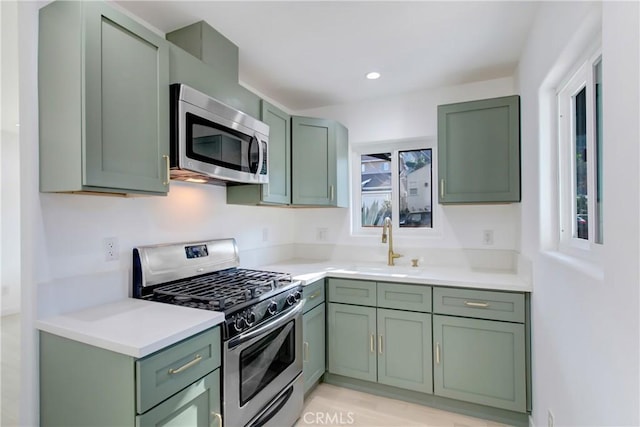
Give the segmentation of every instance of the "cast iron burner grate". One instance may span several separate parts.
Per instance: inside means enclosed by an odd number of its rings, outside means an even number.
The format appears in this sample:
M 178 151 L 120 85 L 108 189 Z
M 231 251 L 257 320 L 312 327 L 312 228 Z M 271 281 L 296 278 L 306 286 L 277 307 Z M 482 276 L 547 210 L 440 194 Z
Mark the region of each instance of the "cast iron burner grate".
M 290 274 L 243 269 L 234 268 L 215 272 L 205 275 L 178 281 L 155 288 L 154 293 L 158 300 L 184 306 L 196 308 L 203 308 L 211 310 L 224 310 L 252 300 L 257 300 L 261 296 L 291 284 L 292 280 Z

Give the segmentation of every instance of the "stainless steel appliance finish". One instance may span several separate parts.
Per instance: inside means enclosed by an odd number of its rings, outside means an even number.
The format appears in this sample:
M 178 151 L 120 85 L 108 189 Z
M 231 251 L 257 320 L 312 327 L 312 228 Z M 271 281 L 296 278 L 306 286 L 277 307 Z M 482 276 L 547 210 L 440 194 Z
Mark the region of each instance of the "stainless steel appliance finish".
M 269 127 L 264 123 L 184 84 L 172 84 L 171 89 L 171 103 L 170 107 L 171 119 L 170 174 L 172 179 L 219 184 L 224 184 L 229 181 L 243 183 L 268 183 L 268 145 Z
M 225 239 L 139 247 L 133 250 L 133 297 L 159 302 L 224 312 L 222 356 L 223 362 L 223 414 L 225 427 L 291 426 L 301 414 L 303 394 L 302 373 L 302 309 L 304 304 L 301 285 L 287 274 L 239 268 L 238 250 L 234 239 Z

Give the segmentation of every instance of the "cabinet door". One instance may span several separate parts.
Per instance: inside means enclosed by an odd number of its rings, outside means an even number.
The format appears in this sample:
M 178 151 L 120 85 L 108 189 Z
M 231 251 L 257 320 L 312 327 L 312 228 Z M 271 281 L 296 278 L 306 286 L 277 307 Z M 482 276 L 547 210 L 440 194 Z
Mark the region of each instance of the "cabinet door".
M 269 148 L 268 153 L 269 179 L 269 183 L 262 186 L 262 198 L 263 202 L 270 203 L 287 204 L 291 203 L 291 117 L 276 107 L 263 100 L 261 117 L 263 122 L 269 125 Z
M 293 185 L 293 204 L 304 205 L 333 205 L 335 198 L 335 177 L 335 161 L 336 157 L 335 148 L 335 128 L 332 121 L 315 118 L 292 116 Z
M 437 395 L 520 412 L 526 412 L 525 334 L 523 324 L 433 315 L 433 325 L 435 362 L 434 367 L 434 393 Z
M 169 64 L 168 42 L 126 16 L 115 11 L 102 2 L 86 2 L 85 7 L 85 112 L 85 149 L 83 153 L 84 171 L 83 182 L 85 186 L 164 193 L 168 192 L 169 118 Z
M 193 384 L 142 415 L 136 417 L 136 427 L 154 427 L 205 426 L 222 427 L 219 368 Z
M 303 315 L 303 367 L 304 389 L 305 392 L 324 374 L 325 370 L 325 303 L 320 305 L 309 311 Z
M 497 98 L 438 106 L 438 161 L 440 194 L 439 203 L 465 203 L 516 202 L 520 201 L 520 129 L 519 96 Z
M 432 393 L 432 350 L 431 315 L 425 313 L 409 312 L 395 310 L 377 309 L 378 356 L 378 382 L 384 384 L 425 393 Z
M 376 309 L 372 307 L 349 306 L 344 304 L 330 303 L 329 308 L 328 326 L 329 330 L 329 348 L 328 352 L 329 358 L 328 370 L 332 373 L 369 381 L 376 381 L 376 354 L 375 350 L 376 320 Z

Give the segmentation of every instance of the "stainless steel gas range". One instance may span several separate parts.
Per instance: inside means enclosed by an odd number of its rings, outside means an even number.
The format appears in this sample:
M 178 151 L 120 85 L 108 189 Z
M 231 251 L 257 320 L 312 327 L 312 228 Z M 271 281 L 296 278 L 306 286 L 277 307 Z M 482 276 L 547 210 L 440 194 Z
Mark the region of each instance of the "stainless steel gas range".
M 225 427 L 250 427 L 270 426 L 284 427 L 293 425 L 301 413 L 303 397 L 302 366 L 302 286 L 288 274 L 239 268 L 238 250 L 234 239 L 216 240 L 137 247 L 133 251 L 133 297 L 164 303 L 224 312 L 226 319 L 222 329 L 223 415 Z

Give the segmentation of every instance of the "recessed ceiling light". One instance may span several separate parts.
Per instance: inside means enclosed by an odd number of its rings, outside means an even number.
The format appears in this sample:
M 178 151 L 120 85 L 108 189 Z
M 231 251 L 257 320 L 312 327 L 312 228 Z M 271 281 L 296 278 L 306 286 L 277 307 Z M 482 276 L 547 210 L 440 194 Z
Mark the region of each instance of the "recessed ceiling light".
M 372 80 L 374 80 L 380 78 L 381 74 L 378 72 L 370 72 L 366 74 L 366 78 Z

